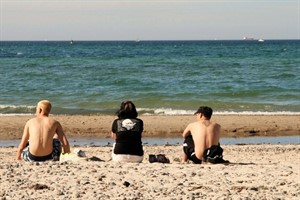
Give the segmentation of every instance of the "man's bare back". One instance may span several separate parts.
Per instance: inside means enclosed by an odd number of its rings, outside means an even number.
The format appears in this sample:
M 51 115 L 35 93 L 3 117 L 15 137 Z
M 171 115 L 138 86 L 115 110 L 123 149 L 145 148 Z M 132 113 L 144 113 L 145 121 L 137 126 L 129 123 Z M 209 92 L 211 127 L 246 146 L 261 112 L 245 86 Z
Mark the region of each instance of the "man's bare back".
M 212 113 L 212 109 L 208 107 L 200 107 L 196 113 L 196 122 L 190 123 L 186 128 L 183 133 L 183 137 L 185 138 L 190 135 L 192 135 L 192 140 L 191 148 L 189 149 L 185 148 L 184 151 L 183 159 L 184 163 L 188 159 L 193 159 L 194 164 L 195 163 L 201 163 L 201 161 L 204 155 L 205 150 L 209 148 L 214 145 L 218 145 L 220 137 L 221 127 L 220 125 L 214 122 L 211 122 L 210 120 Z M 192 150 L 194 155 L 187 155 L 188 151 L 189 151 Z
M 220 137 L 220 130 L 221 126 L 219 124 L 205 120 L 201 119 L 200 116 L 196 116 L 200 118 L 199 119 L 199 120 L 188 125 L 188 126 L 184 132 L 183 135 L 185 137 L 189 134 L 191 134 L 193 138 L 195 147 L 195 153 L 197 158 L 201 160 L 203 156 L 204 150 L 211 147 L 213 145 L 218 145 Z
M 39 102 L 37 106 L 36 113 L 36 117 L 31 119 L 26 123 L 21 141 L 17 152 L 16 159 L 19 160 L 21 159 L 21 155 L 23 150 L 26 146 L 29 141 L 29 154 L 33 157 L 40 157 L 51 156 L 53 149 L 53 139 L 56 138 L 61 142 L 64 152 L 66 153 L 70 152 L 70 149 L 68 141 L 63 131 L 61 124 L 57 121 L 49 117 L 49 113 L 51 109 L 51 105 L 49 101 L 43 101 Z M 60 151 L 61 153 L 61 148 Z
M 52 140 L 61 127 L 60 123 L 55 120 L 48 117 L 43 117 L 39 118 L 37 117 L 28 121 L 25 127 L 26 129 L 27 127 L 29 134 L 30 132 L 29 142 L 30 146 L 29 147 L 30 153 L 36 156 L 42 156 L 49 155 L 52 151 Z

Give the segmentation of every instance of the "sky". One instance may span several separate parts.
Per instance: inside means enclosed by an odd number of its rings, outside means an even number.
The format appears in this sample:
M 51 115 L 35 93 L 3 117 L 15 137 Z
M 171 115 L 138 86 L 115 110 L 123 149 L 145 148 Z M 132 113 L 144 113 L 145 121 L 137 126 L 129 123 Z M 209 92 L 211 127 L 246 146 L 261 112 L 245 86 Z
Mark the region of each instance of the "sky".
M 299 6 L 300 0 L 0 0 L 0 41 L 13 40 L 213 40 L 217 39 L 224 40 L 238 40 L 244 37 L 252 37 L 256 39 L 300 39 Z

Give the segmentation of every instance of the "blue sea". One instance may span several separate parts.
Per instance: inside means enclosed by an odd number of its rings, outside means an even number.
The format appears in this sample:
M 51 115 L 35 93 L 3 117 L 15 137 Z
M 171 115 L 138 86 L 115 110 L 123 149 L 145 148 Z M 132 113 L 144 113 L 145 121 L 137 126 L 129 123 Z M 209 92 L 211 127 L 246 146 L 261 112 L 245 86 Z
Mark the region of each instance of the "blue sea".
M 211 106 L 216 114 L 255 114 L 274 115 L 279 114 L 300 115 L 300 40 L 267 40 L 263 42 L 238 40 L 230 41 L 216 41 L 74 41 L 72 45 L 69 41 L 0 41 L 0 115 L 29 114 L 34 113 L 36 103 L 42 99 L 48 99 L 53 103 L 53 114 L 114 114 L 123 100 L 133 100 L 140 114 L 149 115 L 180 115 L 191 114 L 201 105 Z

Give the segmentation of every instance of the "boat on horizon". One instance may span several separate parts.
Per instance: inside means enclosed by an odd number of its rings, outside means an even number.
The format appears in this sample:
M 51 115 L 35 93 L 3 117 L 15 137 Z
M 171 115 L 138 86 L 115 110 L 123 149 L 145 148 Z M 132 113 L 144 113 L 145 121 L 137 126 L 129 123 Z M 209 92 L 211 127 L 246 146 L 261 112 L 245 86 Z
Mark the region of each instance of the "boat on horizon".
M 254 40 L 254 38 L 252 37 L 243 37 L 243 40 Z
M 263 39 L 259 39 L 258 42 L 264 42 L 264 40 Z

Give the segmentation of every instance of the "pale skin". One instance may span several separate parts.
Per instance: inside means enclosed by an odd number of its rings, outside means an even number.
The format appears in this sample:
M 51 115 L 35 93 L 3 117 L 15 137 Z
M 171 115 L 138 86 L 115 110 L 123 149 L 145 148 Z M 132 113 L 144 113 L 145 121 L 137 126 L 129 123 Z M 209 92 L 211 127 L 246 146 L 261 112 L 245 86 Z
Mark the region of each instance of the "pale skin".
M 29 120 L 25 125 L 22 138 L 18 148 L 16 156 L 16 160 L 21 160 L 21 154 L 23 150 L 26 146 L 27 142 L 29 142 L 29 150 L 32 155 L 37 156 L 46 156 L 52 153 L 53 149 L 53 138 L 57 138 L 61 141 L 64 154 L 65 153 L 70 153 L 70 148 L 69 143 L 63 131 L 61 124 L 57 121 L 49 117 L 49 114 L 42 106 L 38 105 L 36 109 L 36 117 Z
M 196 116 L 196 120 L 198 121 L 189 124 L 186 128 L 183 133 L 183 138 L 187 137 L 188 135 L 192 135 L 194 142 L 195 149 L 195 153 L 196 157 L 200 160 L 202 160 L 205 149 L 209 148 L 213 145 L 218 145 L 220 137 L 221 127 L 220 125 L 214 122 L 212 122 L 202 114 L 197 112 Z M 187 161 L 187 157 L 185 153 L 183 153 L 183 156 L 182 161 L 185 162 Z

